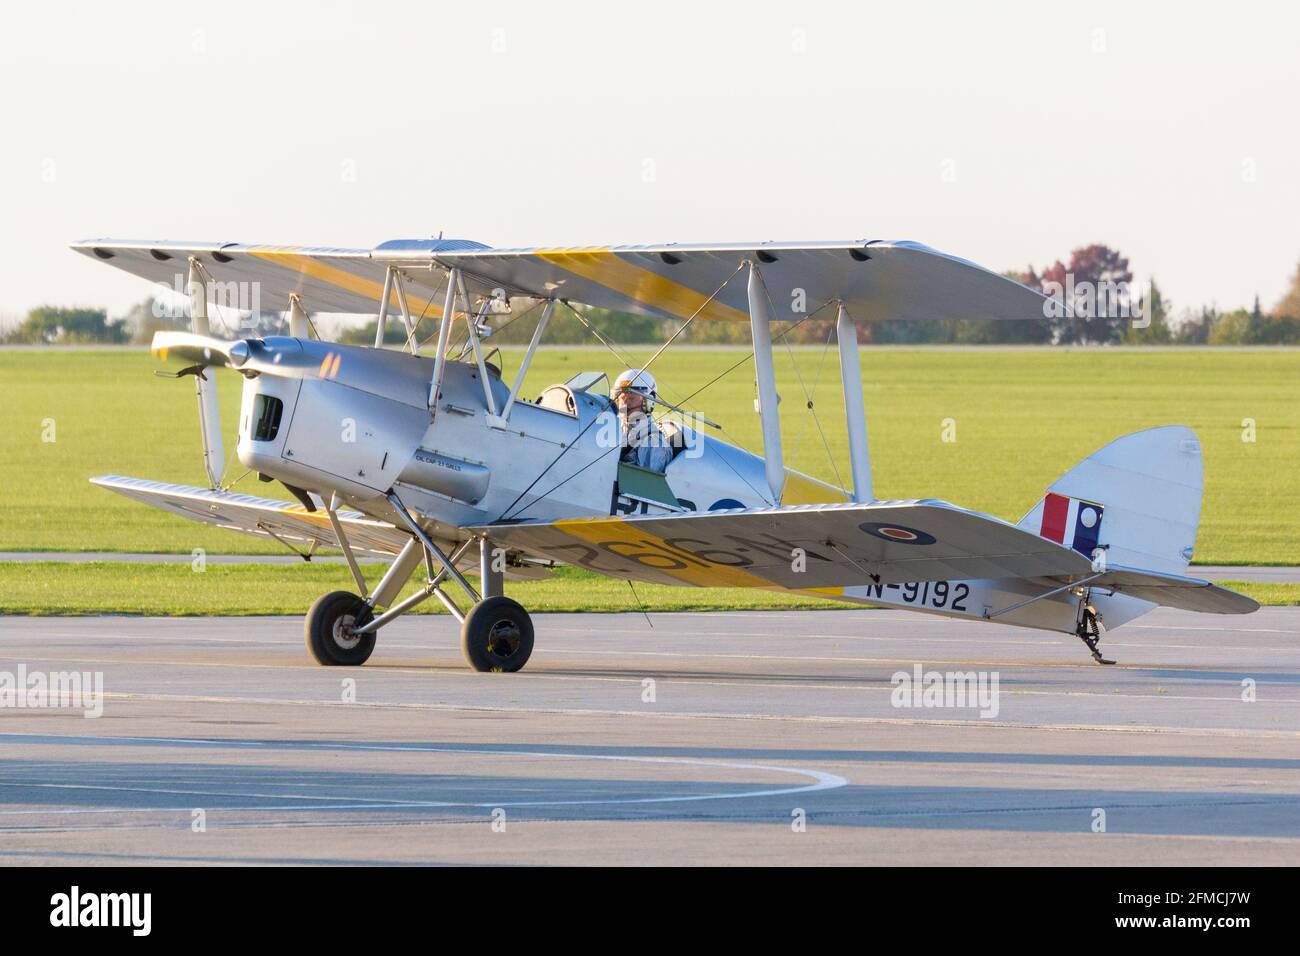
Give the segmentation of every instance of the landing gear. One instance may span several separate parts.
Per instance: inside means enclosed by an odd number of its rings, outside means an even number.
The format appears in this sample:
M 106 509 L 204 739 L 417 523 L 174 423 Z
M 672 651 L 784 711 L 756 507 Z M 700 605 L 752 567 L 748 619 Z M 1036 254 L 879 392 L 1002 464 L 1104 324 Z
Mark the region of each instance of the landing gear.
M 476 603 L 465 616 L 461 629 L 461 642 L 463 653 L 473 669 L 480 672 L 516 672 L 525 665 L 533 650 L 534 634 L 531 619 L 526 610 L 516 602 L 504 596 L 494 596 Z
M 356 630 L 369 622 L 373 616 L 371 608 L 363 598 L 349 592 L 338 591 L 325 594 L 312 605 L 305 618 L 304 629 L 306 645 L 313 658 L 320 664 L 326 666 L 357 666 L 363 664 L 372 653 L 376 642 L 376 631 L 357 635 Z
M 313 604 L 305 619 L 305 640 L 312 657 L 323 666 L 355 666 L 364 663 L 372 653 L 379 629 L 430 597 L 436 597 L 461 625 L 462 650 L 474 671 L 517 672 L 527 663 L 533 649 L 534 633 L 530 616 L 522 606 L 502 594 L 504 575 L 504 551 L 494 550 L 488 537 L 470 538 L 446 555 L 415 520 L 394 492 L 387 496 L 399 521 L 405 524 L 412 535 L 372 593 L 365 597 L 340 591 L 324 595 Z M 456 566 L 475 543 L 479 550 L 482 598 Z M 344 529 L 335 517 L 333 499 L 327 511 L 361 593 L 366 595 L 366 585 L 349 547 Z M 398 595 L 422 562 L 428 574 L 424 586 L 400 601 Z M 470 602 L 468 614 L 443 589 L 442 584 L 451 578 L 463 589 Z
M 1099 643 L 1104 629 L 1095 607 L 1090 603 L 1090 594 L 1086 593 L 1080 598 L 1076 628 L 1076 634 L 1087 646 L 1096 662 L 1105 665 L 1114 665 L 1116 661 L 1103 657 L 1099 649 Z

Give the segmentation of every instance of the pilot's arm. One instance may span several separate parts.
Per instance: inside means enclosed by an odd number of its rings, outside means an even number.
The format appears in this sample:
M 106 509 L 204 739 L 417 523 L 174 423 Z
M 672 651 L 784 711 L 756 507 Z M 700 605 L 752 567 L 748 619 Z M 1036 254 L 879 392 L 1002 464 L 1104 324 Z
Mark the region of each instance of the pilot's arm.
M 637 450 L 637 464 L 642 468 L 661 473 L 665 471 L 672 458 L 671 450 L 662 440 L 662 433 L 659 434 L 660 440 L 641 445 Z
M 630 431 L 629 441 L 636 449 L 635 463 L 640 467 L 653 471 L 663 473 L 672 459 L 672 450 L 668 445 L 665 435 L 649 416 L 643 416 Z

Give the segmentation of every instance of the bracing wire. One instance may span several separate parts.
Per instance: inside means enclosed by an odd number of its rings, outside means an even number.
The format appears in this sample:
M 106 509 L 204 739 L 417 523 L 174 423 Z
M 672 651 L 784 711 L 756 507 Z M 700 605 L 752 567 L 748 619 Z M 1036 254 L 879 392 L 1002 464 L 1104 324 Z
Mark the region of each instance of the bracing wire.
M 572 441 L 566 445 L 560 452 L 507 507 L 496 520 L 504 520 L 509 513 L 564 456 L 592 426 L 600 417 L 594 416 Z M 561 300 L 565 305 L 594 336 L 621 361 L 625 360 L 614 346 L 607 340 L 566 300 Z M 682 328 L 689 324 L 718 296 L 743 268 L 743 262 L 688 318 Z M 522 507 L 512 517 L 516 517 L 533 504 L 544 499 L 565 483 L 608 454 L 607 450 L 542 495 Z M 683 329 L 679 329 L 652 358 L 660 354 Z M 735 471 L 723 456 L 724 462 Z M 737 471 L 737 476 L 743 478 Z
M 789 344 L 788 339 L 782 339 L 788 354 L 797 379 L 804 394 L 807 407 L 821 439 L 839 487 L 844 488 L 841 475 L 816 411 L 813 394 L 806 386 L 793 351 Z M 829 347 L 830 338 L 828 334 L 827 342 L 823 352 L 823 359 Z
M 644 605 L 641 601 L 635 590 L 631 578 L 626 579 L 632 594 L 649 627 L 653 629 L 654 626 Z
M 836 476 L 837 485 L 842 488 L 843 484 L 832 452 L 816 411 L 813 399 L 805 384 L 792 350 L 787 339 L 783 335 L 782 340 L 785 345 L 798 381 L 804 394 L 807 408 L 811 414 L 833 470 Z M 760 273 L 759 280 L 761 286 L 769 307 L 772 311 L 776 309 Z
M 592 459 L 585 465 L 566 478 L 560 481 L 543 495 L 521 508 L 511 518 L 517 517 L 538 501 L 542 500 L 547 496 L 574 478 L 580 475 L 593 465 L 602 460 L 612 451 L 617 450 L 617 445 Z M 698 395 L 730 373 L 753 358 L 752 349 L 747 356 L 734 364 L 678 403 L 683 406 L 694 397 Z M 725 456 L 720 456 L 722 461 L 735 475 L 743 483 L 760 499 L 764 498 L 764 494 L 744 477 Z M 817 314 L 829 304 L 831 300 L 828 301 L 778 335 L 778 340 L 783 339 L 805 322 Z M 630 365 L 626 358 L 620 355 L 611 344 L 605 342 L 607 348 L 623 363 Z M 723 429 L 723 435 L 730 439 L 737 448 L 744 448 Z M 511 507 L 520 500 L 516 498 L 516 502 L 512 503 Z M 665 416 L 661 416 L 659 420 L 662 421 Z M 592 328 L 591 331 L 599 337 Z M 565 304 L 572 310 L 572 306 Z

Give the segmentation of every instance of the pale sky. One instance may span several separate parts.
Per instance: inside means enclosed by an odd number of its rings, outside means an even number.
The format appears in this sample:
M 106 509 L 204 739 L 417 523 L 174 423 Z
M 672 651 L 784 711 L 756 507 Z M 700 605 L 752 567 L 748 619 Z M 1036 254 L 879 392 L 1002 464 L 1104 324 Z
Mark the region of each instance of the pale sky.
M 106 305 L 116 315 L 151 291 L 147 283 L 66 250 L 67 242 L 89 237 L 156 238 L 358 246 L 442 232 L 499 246 L 750 240 L 914 239 L 998 270 L 1045 264 L 1090 241 L 1108 242 L 1130 256 L 1137 279 L 1155 277 L 1177 309 L 1213 301 L 1225 308 L 1276 301 L 1300 258 L 1300 5 L 1276 3 L 540 3 L 173 3 L 24 3 L 7 6 L 0 41 L 0 210 L 0 316 L 13 317 L 40 303 Z

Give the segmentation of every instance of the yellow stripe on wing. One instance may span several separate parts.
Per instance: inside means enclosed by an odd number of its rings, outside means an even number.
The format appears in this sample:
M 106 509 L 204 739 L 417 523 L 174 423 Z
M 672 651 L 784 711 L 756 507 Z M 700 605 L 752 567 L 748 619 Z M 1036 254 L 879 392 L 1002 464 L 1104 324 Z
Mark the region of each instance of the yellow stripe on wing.
M 840 503 L 851 500 L 850 496 L 841 489 L 786 468 L 785 473 L 786 480 L 782 492 L 781 505 L 818 504 Z
M 273 248 L 247 249 L 248 254 L 284 268 L 373 300 L 377 308 L 383 297 L 383 283 L 347 271 L 320 261 L 311 256 L 296 252 L 277 251 Z M 432 300 L 424 299 L 407 291 L 407 300 L 413 319 L 421 315 L 441 319 L 443 308 Z M 390 308 L 400 310 L 400 302 L 395 287 L 389 295 Z
M 719 564 L 667 543 L 664 539 L 620 518 L 558 520 L 553 527 L 572 537 L 601 547 L 611 554 L 695 586 L 719 587 L 774 588 L 774 583 L 741 568 Z
M 811 588 L 789 588 L 737 567 L 718 564 L 668 544 L 666 540 L 620 518 L 558 520 L 553 527 L 574 538 L 602 547 L 608 552 L 625 558 L 694 586 L 756 588 L 780 593 L 801 594 L 833 599 L 844 597 L 845 587 L 831 586 Z
M 318 526 L 333 533 L 332 525 L 327 516 L 319 512 L 309 512 L 300 504 L 289 504 L 279 509 L 280 513 Z
M 661 310 L 681 319 L 687 319 L 698 311 L 701 319 L 748 321 L 748 313 L 714 300 L 709 302 L 709 296 L 625 260 L 606 248 L 555 250 L 537 253 L 537 258 L 619 293 L 635 301 Z

